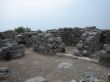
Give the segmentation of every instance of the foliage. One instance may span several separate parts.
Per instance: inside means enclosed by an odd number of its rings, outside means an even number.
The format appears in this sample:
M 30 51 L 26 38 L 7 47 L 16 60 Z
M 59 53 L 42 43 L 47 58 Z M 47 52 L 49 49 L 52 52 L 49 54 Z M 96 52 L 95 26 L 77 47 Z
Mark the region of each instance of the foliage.
M 31 30 L 32 29 L 28 27 L 26 28 L 21 26 L 16 28 L 15 27 L 15 31 L 19 33 L 30 32 Z
M 25 32 L 31 32 L 31 28 L 27 27 L 26 29 L 25 27 Z

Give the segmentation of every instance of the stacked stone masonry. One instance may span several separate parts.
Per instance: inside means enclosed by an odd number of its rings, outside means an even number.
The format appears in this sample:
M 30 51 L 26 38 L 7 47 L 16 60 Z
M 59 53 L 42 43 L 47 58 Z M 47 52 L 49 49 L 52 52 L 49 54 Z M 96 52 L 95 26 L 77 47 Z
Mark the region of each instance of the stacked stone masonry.
M 34 50 L 46 53 L 49 53 L 54 54 L 60 52 L 65 52 L 64 43 L 63 45 L 61 37 L 57 37 L 55 36 L 51 33 L 42 32 L 44 33 L 40 33 L 36 36 L 33 36 L 33 48 Z
M 83 32 L 84 32 L 82 28 L 74 27 L 76 28 L 61 28 L 57 30 L 55 29 L 46 31 L 53 34 L 56 36 L 60 36 L 62 39 L 62 40 L 65 44 L 66 45 L 76 45 L 79 41 Z
M 4 39 L 6 40 L 0 40 L 0 58 L 8 60 L 15 58 L 21 57 L 24 56 L 25 52 L 25 46 L 23 45 L 18 45 L 18 43 L 16 41 L 12 40 Z
M 81 39 L 77 45 L 77 48 L 80 52 L 82 56 L 88 56 L 93 53 L 97 51 L 98 50 L 100 50 L 101 44 L 100 43 L 100 39 L 101 31 L 99 30 L 96 30 L 92 31 L 87 31 L 83 33 Z

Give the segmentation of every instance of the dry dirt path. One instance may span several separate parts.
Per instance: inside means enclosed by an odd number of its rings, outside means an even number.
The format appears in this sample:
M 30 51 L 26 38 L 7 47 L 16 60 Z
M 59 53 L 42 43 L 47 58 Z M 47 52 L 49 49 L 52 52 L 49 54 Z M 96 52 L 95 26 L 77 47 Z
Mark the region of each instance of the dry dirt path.
M 39 53 L 33 51 L 32 48 L 27 48 L 25 52 L 26 54 L 25 56 L 19 59 L 15 59 L 10 61 L 0 61 L 0 66 L 2 67 L 7 66 L 10 70 L 10 74 L 9 77 L 11 78 L 3 81 L 0 81 L 1 82 L 23 82 L 28 79 L 32 77 L 41 76 L 42 76 L 48 80 L 48 82 L 59 82 L 56 80 L 60 80 L 62 82 L 68 82 L 73 79 L 77 79 L 75 80 L 81 79 L 83 74 L 86 72 L 91 72 L 95 73 L 97 78 L 99 78 L 107 80 L 107 74 L 110 72 L 110 68 L 106 67 L 96 64 L 82 60 L 72 59 L 70 59 L 62 57 L 50 56 Z M 74 66 L 70 69 L 62 70 L 59 70 L 57 66 L 59 66 L 57 65 L 63 62 L 67 62 L 72 64 Z

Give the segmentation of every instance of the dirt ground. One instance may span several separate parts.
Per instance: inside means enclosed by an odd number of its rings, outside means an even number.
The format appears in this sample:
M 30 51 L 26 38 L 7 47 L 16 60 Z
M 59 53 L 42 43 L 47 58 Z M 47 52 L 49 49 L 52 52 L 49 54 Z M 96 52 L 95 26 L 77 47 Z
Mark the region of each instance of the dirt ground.
M 16 59 L 9 61 L 0 61 L 0 66 L 3 67 L 5 66 L 9 68 L 10 69 L 9 78 L 8 78 L 5 80 L 0 81 L 1 82 L 23 82 L 28 79 L 34 77 L 39 76 L 43 76 L 46 80 L 47 78 L 48 82 L 59 82 L 56 80 L 60 80 L 62 82 L 69 82 L 69 81 L 74 79 L 76 80 L 80 80 L 85 72 L 91 72 L 97 75 L 96 76 L 96 77 L 102 79 L 106 80 L 106 82 L 107 82 L 107 75 L 110 71 L 110 68 L 108 67 L 103 66 L 93 63 L 82 60 L 72 59 L 62 57 L 50 56 L 36 52 L 34 52 L 32 48 L 26 48 L 26 52 L 25 50 L 26 55 L 24 57 L 17 59 Z M 63 62 L 68 62 L 72 64 L 73 66 L 73 68 L 68 70 L 62 70 L 64 71 L 59 70 L 57 66 L 58 66 L 59 62 L 60 63 Z M 70 50 L 68 47 L 67 50 Z

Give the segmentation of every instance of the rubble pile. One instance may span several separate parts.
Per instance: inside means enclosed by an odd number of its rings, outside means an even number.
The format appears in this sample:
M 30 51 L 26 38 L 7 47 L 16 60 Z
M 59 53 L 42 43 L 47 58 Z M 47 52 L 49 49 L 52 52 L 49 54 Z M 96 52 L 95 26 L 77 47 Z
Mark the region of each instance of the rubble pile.
M 23 56 L 25 51 L 25 46 L 23 45 L 18 45 L 18 43 L 16 41 L 12 40 L 4 39 L 6 40 L 0 40 L 0 58 L 5 58 L 3 59 L 9 60 L 13 58 L 17 58 Z
M 65 52 L 64 44 L 63 43 L 61 38 L 59 37 L 54 36 L 52 33 L 42 32 L 44 33 L 39 33 L 37 36 L 33 36 L 33 48 L 34 50 L 39 51 L 46 53 L 50 53 L 54 54 L 58 52 Z
M 77 55 L 86 56 L 90 56 L 90 55 L 98 50 L 100 50 L 101 45 L 100 44 L 100 39 L 101 31 L 97 29 L 93 29 L 89 28 L 91 29 L 88 28 L 87 29 L 82 35 L 81 39 L 77 45 L 77 51 L 76 49 L 74 54 Z

